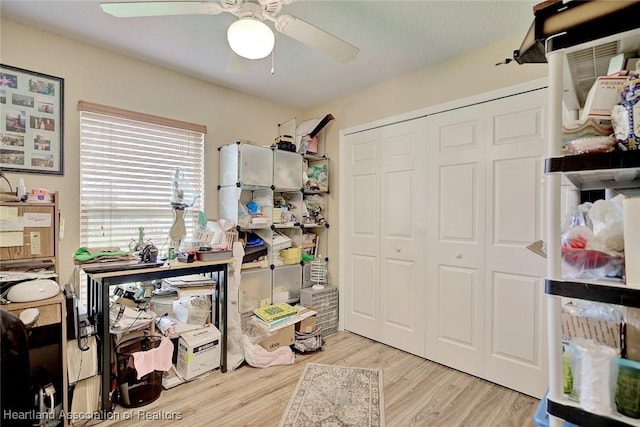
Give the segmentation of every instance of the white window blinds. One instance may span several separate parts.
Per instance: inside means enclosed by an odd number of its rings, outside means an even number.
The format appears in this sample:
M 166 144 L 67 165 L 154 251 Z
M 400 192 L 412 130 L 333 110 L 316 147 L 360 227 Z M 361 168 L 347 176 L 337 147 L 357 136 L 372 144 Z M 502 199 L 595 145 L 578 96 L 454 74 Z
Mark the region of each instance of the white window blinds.
M 198 213 L 203 207 L 204 167 L 204 139 L 206 127 L 88 103 L 81 101 L 79 105 L 80 113 L 81 152 L 80 165 L 80 234 L 81 246 L 93 247 L 117 247 L 127 250 L 131 241 L 138 241 L 138 227 L 144 227 L 145 240 L 149 240 L 163 252 L 168 248 L 169 230 L 173 221 L 171 172 L 176 167 L 183 168 L 184 175 L 199 197 L 193 207 L 187 209 L 184 217 L 188 236 L 197 222 Z

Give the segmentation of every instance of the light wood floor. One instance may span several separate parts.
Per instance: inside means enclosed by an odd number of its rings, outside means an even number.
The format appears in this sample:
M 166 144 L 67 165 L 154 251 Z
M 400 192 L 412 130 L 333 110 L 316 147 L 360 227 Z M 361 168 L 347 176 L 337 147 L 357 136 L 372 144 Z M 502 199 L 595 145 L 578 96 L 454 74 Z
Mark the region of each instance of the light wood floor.
M 302 370 L 308 362 L 383 369 L 386 426 L 473 427 L 531 427 L 538 400 L 533 398 L 348 332 L 339 332 L 326 338 L 323 351 L 307 355 L 297 355 L 295 365 L 257 369 L 246 365 L 224 374 L 218 370 L 202 380 L 197 380 L 163 391 L 159 399 L 144 407 L 132 409 L 115 408 L 120 420 L 100 422 L 98 426 L 173 426 L 177 425 L 218 427 L 255 426 L 268 427 L 277 425 L 295 388 Z M 182 420 L 144 420 L 139 415 L 139 409 L 148 417 L 179 414 Z

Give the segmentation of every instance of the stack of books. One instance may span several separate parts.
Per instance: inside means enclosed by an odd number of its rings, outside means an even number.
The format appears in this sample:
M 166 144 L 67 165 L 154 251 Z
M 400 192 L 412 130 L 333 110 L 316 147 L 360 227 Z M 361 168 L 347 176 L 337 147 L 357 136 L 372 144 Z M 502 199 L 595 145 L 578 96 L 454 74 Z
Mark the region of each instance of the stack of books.
M 271 327 L 289 320 L 292 316 L 296 316 L 298 312 L 296 308 L 286 303 L 279 303 L 254 309 L 253 311 L 257 319 L 263 321 L 267 326 Z

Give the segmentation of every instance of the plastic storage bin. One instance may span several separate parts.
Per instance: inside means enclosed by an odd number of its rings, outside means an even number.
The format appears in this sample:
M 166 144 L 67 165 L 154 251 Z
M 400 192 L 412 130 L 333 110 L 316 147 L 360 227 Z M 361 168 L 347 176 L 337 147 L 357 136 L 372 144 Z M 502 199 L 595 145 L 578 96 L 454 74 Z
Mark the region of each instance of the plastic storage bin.
M 236 143 L 220 147 L 220 180 L 219 185 L 224 186 L 239 184 L 245 186 L 270 187 L 272 183 L 273 173 L 273 153 L 271 148 L 258 146 L 245 143 Z
M 119 344 L 116 349 L 118 387 L 120 395 L 120 402 L 121 406 L 130 408 L 144 406 L 154 401 L 160 396 L 162 389 L 162 371 L 154 371 L 137 379 L 137 372 L 134 368 L 130 366 L 129 361 L 133 354 L 137 352 L 150 350 L 159 346 L 161 342 L 161 337 L 157 336 L 149 337 L 137 337 Z
M 299 264 L 301 260 L 301 247 L 294 247 L 296 248 L 291 248 L 280 251 L 280 256 L 284 264 L 287 265 Z
M 280 150 L 275 150 L 273 154 L 274 157 L 273 162 L 273 182 L 276 189 L 301 190 L 303 186 L 303 157 L 298 153 Z
M 271 304 L 271 270 L 267 268 L 247 271 L 243 271 L 241 275 L 241 282 L 239 288 L 239 294 L 238 298 L 239 310 L 242 313 L 252 312 L 250 311 L 261 306 Z
M 287 300 L 277 302 L 291 302 L 295 300 L 299 300 L 302 281 L 302 267 L 299 263 L 296 265 L 291 265 L 276 267 L 273 271 L 273 287 L 274 289 L 282 288 L 288 295 Z M 275 297 L 275 290 L 274 295 Z
M 534 424 L 538 427 L 549 427 L 549 416 L 547 412 L 547 393 L 545 393 L 544 397 L 541 399 L 533 418 Z M 580 427 L 576 425 L 565 421 L 564 424 L 565 427 Z
M 173 302 L 173 317 L 179 321 L 186 324 L 192 324 L 201 325 L 206 324 L 209 317 L 212 312 L 211 307 L 211 300 L 209 296 L 196 296 L 190 297 L 182 298 Z

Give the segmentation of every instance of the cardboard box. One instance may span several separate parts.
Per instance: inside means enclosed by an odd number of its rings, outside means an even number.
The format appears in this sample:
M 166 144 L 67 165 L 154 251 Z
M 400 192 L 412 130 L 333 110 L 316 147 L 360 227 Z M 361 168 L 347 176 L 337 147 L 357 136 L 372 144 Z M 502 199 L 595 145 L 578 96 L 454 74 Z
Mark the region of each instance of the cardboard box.
M 179 345 L 176 370 L 181 377 L 187 380 L 219 367 L 220 363 L 220 344 L 221 334 L 215 326 L 211 325 L 210 326 L 182 334 L 179 340 Z
M 311 333 L 315 331 L 316 327 L 316 315 L 314 315 L 309 317 L 302 320 L 295 325 L 295 330 L 298 332 L 307 333 Z
M 627 82 L 629 78 L 626 76 L 602 76 L 597 78 L 589 92 L 582 112 L 581 119 L 585 119 L 591 117 L 605 119 L 610 119 L 612 107 L 620 101 L 620 91 L 623 84 Z
M 295 341 L 295 331 L 294 324 L 290 324 L 292 325 L 285 326 L 279 329 L 271 336 L 263 340 L 260 345 L 268 351 L 273 351 L 280 347 L 293 345 Z
M 625 307 L 624 318 L 626 324 L 625 329 L 625 346 L 627 358 L 636 361 L 640 361 L 640 308 Z
M 564 312 L 562 314 L 562 336 L 569 339 L 574 338 L 580 338 L 591 339 L 598 343 L 607 345 L 617 349 L 620 354 L 622 347 L 622 323 L 612 322 L 586 317 L 577 316 Z

